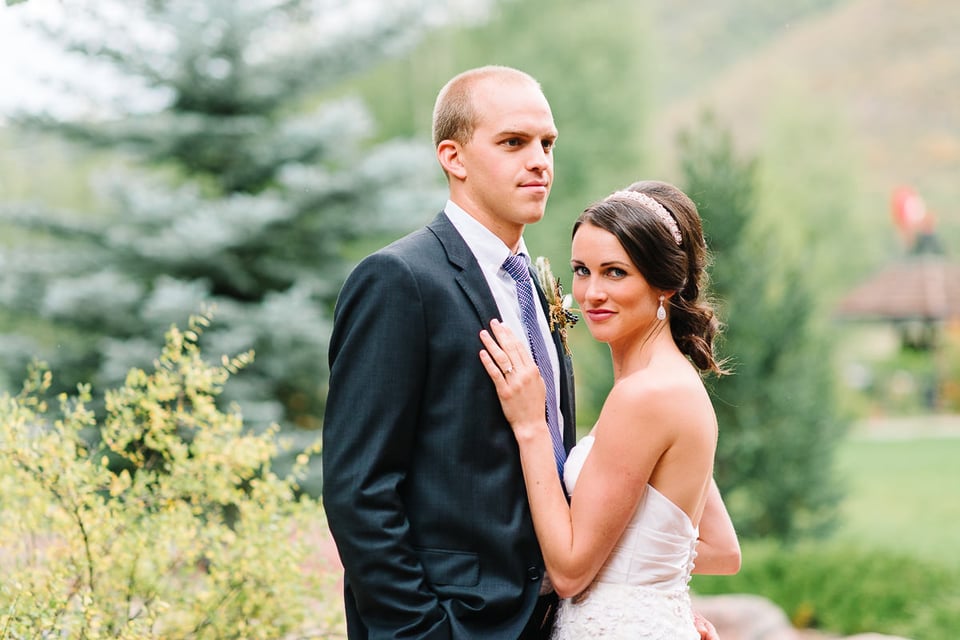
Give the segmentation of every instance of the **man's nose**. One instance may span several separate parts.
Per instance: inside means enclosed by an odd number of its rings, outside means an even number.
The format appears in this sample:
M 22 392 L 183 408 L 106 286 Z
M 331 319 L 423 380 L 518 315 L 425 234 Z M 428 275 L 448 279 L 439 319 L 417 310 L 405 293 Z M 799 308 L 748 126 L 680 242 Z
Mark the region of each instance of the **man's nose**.
M 544 149 L 539 145 L 530 145 L 532 150 L 529 162 L 530 169 L 544 170 L 550 167 L 552 157 L 548 150 Z

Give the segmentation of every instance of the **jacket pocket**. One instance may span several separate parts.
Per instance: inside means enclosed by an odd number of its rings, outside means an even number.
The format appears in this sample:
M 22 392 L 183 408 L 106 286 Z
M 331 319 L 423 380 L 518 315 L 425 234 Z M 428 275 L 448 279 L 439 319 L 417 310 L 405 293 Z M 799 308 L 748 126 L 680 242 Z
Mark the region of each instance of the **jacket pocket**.
M 416 548 L 416 552 L 420 558 L 429 582 L 434 585 L 473 586 L 479 584 L 480 568 L 478 553 L 438 549 Z

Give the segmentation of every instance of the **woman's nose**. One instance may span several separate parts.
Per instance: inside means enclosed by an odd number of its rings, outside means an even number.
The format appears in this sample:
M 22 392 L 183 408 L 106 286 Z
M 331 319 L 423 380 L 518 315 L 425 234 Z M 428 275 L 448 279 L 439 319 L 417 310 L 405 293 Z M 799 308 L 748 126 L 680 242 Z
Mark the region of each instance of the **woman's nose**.
M 603 300 L 606 296 L 606 295 L 601 282 L 592 278 L 587 282 L 586 295 L 587 299 L 592 301 Z

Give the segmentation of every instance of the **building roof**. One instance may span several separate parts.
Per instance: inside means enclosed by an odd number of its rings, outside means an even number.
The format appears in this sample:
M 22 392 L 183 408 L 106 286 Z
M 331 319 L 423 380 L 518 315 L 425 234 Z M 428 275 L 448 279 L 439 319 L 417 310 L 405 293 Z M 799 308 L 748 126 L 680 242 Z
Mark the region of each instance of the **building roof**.
M 916 320 L 944 320 L 960 318 L 960 263 L 949 262 L 943 255 L 922 254 L 909 257 L 889 264 L 855 288 L 841 299 L 837 311 L 839 316 L 846 319 L 899 321 Z

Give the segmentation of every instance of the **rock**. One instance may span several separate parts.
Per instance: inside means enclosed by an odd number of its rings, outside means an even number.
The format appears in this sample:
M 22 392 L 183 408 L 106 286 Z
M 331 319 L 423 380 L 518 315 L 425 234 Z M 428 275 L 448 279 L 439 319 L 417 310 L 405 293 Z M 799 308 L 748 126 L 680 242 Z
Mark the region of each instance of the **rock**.
M 761 596 L 742 594 L 735 595 L 703 596 L 694 596 L 693 601 L 694 610 L 712 623 L 716 628 L 721 640 L 799 640 L 800 637 L 783 611 L 769 600 Z
M 812 630 L 798 630 L 794 629 L 785 613 L 776 605 L 769 600 L 761 596 L 743 594 L 713 596 L 692 596 L 694 610 L 712 623 L 716 628 L 721 640 L 839 640 L 843 636 Z M 865 633 L 845 638 L 845 640 L 911 640 L 906 638 L 875 633 Z

